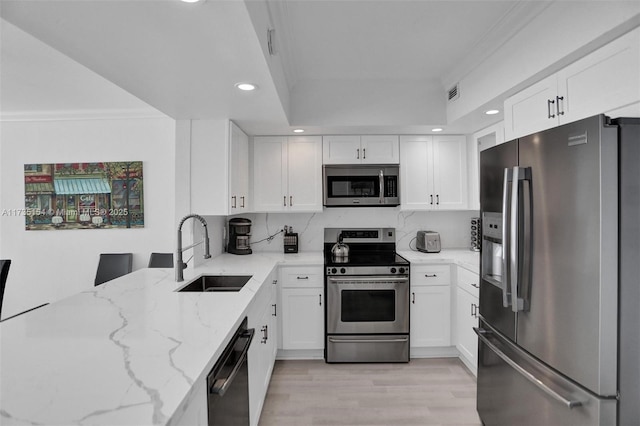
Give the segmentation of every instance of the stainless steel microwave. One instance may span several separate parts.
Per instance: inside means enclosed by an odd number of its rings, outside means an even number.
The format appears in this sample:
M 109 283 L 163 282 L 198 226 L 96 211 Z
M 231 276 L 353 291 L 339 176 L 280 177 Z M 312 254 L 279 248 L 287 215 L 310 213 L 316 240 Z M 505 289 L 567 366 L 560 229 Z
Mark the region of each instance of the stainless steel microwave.
M 399 190 L 399 165 L 323 165 L 323 181 L 324 205 L 328 207 L 363 206 L 396 206 L 400 205 Z

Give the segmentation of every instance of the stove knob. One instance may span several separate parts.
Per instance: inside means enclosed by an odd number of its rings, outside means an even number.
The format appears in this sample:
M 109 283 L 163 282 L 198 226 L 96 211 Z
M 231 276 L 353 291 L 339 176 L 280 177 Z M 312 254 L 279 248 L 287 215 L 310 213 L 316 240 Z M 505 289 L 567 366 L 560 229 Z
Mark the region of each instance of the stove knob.
M 333 274 L 337 273 L 337 269 L 336 268 L 332 268 L 331 271 L 332 275 Z
M 393 268 L 393 266 L 390 270 L 390 272 L 393 273 L 391 274 L 396 273 L 396 268 Z
M 399 270 L 400 273 L 403 274 L 405 273 L 405 268 L 401 267 Z
M 344 274 L 346 273 L 346 269 L 345 268 L 341 268 L 340 271 L 340 273 Z

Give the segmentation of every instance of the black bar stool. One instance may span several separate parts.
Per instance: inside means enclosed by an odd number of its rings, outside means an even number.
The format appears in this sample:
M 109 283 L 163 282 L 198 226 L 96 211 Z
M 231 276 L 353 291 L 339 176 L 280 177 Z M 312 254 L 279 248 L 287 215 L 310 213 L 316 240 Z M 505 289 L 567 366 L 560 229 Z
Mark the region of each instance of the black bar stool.
M 132 272 L 132 253 L 102 253 L 100 257 L 95 280 L 95 286 L 114 279 Z

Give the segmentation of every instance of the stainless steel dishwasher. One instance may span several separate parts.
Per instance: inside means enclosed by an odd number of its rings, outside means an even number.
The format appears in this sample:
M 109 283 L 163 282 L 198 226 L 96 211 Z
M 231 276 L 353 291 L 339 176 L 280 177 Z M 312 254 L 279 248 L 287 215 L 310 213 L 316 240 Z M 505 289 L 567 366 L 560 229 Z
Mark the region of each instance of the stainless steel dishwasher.
M 247 355 L 254 333 L 254 329 L 247 329 L 247 320 L 246 316 L 240 326 L 207 377 L 208 399 L 208 425 L 213 426 L 221 426 L 250 425 Z

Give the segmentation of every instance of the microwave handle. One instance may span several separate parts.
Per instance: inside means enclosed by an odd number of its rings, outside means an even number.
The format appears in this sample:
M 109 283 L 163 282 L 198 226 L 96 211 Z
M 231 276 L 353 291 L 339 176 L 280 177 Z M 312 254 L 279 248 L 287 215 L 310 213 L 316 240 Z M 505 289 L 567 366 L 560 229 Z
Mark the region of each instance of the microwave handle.
M 380 200 L 380 204 L 384 204 L 384 173 L 382 169 L 380 169 L 379 174 L 379 189 L 380 191 L 379 196 Z

